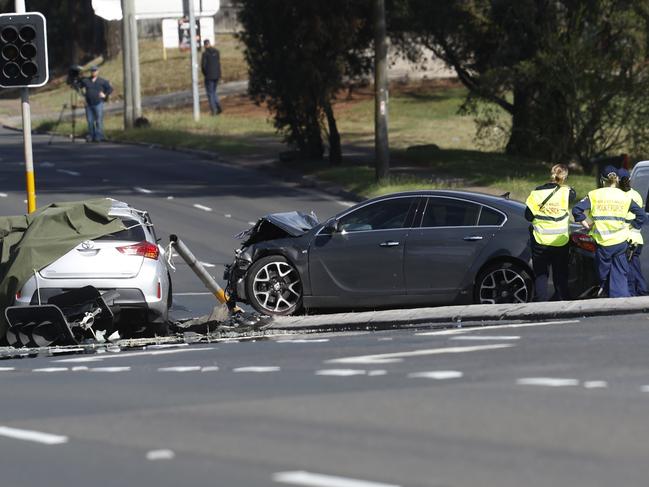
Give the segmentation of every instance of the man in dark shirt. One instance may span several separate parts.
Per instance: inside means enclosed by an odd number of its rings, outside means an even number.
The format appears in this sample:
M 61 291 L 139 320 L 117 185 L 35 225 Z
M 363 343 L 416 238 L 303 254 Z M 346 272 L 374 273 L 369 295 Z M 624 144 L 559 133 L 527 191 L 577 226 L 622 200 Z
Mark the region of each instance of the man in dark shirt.
M 99 142 L 104 140 L 103 127 L 103 106 L 109 95 L 112 93 L 113 89 L 108 81 L 98 76 L 99 72 L 98 67 L 94 66 L 91 69 L 91 78 L 81 78 L 80 85 L 84 93 L 86 104 L 86 113 L 88 125 L 88 140 L 94 142 Z
M 212 115 L 216 115 L 221 114 L 222 110 L 216 89 L 219 80 L 221 76 L 220 55 L 219 51 L 210 45 L 210 41 L 206 39 L 203 44 L 205 48 L 201 58 L 201 69 L 204 76 L 206 93 Z

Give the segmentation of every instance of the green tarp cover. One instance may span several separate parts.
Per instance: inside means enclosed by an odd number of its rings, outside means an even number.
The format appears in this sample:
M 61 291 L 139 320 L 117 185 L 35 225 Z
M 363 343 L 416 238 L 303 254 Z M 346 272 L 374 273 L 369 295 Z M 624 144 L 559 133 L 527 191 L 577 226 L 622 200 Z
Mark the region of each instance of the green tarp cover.
M 64 255 L 85 240 L 90 240 L 125 229 L 119 218 L 108 215 L 112 200 L 106 198 L 52 204 L 27 215 L 0 217 L 0 339 L 4 337 L 7 327 L 4 314 L 5 308 L 13 304 L 15 295 L 35 272 L 42 269 Z

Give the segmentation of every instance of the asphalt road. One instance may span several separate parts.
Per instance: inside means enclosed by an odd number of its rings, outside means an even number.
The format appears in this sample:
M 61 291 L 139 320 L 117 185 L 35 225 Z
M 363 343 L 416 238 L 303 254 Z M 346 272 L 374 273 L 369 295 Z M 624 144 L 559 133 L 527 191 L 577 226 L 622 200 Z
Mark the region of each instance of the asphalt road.
M 85 198 L 110 197 L 125 201 L 135 207 L 149 211 L 163 245 L 168 244 L 168 234 L 178 234 L 201 262 L 206 263 L 210 272 L 222 283 L 223 265 L 233 262 L 233 252 L 241 243 L 232 237 L 248 228 L 260 217 L 269 213 L 295 210 L 314 211 L 322 219 L 332 216 L 351 205 L 318 191 L 298 187 L 294 184 L 271 178 L 263 172 L 204 159 L 183 153 L 132 145 L 72 143 L 66 139 L 58 137 L 48 146 L 49 137 L 36 135 L 34 139 L 34 163 L 36 179 L 37 203 L 39 207 L 54 202 L 77 200 Z M 24 163 L 21 134 L 0 128 L 0 206 L 3 216 L 26 213 Z M 172 274 L 174 301 L 172 316 L 177 319 L 208 313 L 216 302 L 180 258 L 176 258 L 177 272 Z
M 384 487 L 388 486 L 447 487 L 647 486 L 649 425 L 648 320 L 646 316 L 592 318 L 547 325 L 538 323 L 482 329 L 420 330 L 277 337 L 265 340 L 137 350 L 96 355 L 73 355 L 2 361 L 0 379 L 5 391 L 0 397 L 0 484 L 6 487 L 91 485 L 96 486 L 263 486 Z

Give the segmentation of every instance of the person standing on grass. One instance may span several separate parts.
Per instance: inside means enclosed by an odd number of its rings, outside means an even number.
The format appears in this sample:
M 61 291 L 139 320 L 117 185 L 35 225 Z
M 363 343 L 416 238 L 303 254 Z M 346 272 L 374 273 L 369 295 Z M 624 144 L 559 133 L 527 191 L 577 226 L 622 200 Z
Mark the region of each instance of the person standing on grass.
M 629 292 L 631 296 L 643 296 L 649 294 L 647 283 L 643 275 L 641 266 L 640 257 L 644 243 L 642 234 L 640 229 L 629 226 L 629 235 L 628 242 L 631 247 L 627 254 L 627 260 L 629 260 L 628 282 L 629 288 Z M 642 208 L 644 208 L 643 198 L 635 189 L 631 188 L 630 177 L 628 170 L 621 168 L 617 170 L 617 174 L 620 180 L 620 189 L 626 192 L 631 196 L 632 200 Z M 632 219 L 634 215 L 630 213 L 627 218 Z
M 552 269 L 552 277 L 555 290 L 551 300 L 569 300 L 568 285 L 569 251 L 568 245 L 569 237 L 569 203 L 575 200 L 576 195 L 575 190 L 565 184 L 568 174 L 568 167 L 562 164 L 555 164 L 551 170 L 551 181 L 536 188 L 530 194 L 526 201 L 527 208 L 525 214 L 526 219 L 532 223 L 531 230 L 531 244 L 533 267 L 535 278 L 535 285 L 536 301 L 548 301 L 548 292 L 547 287 L 550 267 Z
M 88 126 L 88 141 L 97 142 L 104 140 L 103 125 L 103 105 L 113 91 L 112 87 L 108 81 L 99 77 L 99 69 L 96 65 L 91 68 L 91 76 L 88 78 L 80 78 L 80 86 L 83 91 L 85 98 L 86 106 L 85 108 Z
M 201 58 L 201 68 L 204 78 L 207 97 L 212 115 L 216 115 L 221 114 L 222 110 L 217 92 L 217 86 L 221 76 L 220 55 L 219 51 L 215 48 L 211 46 L 210 42 L 207 38 L 203 44 L 205 48 Z

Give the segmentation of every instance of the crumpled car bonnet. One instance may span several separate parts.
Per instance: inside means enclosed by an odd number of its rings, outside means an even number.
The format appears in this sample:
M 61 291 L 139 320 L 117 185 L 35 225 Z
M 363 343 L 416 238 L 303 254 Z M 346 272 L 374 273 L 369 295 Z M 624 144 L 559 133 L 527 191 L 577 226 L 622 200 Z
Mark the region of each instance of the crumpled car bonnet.
M 306 233 L 315 226 L 319 224 L 317 217 L 313 211 L 309 214 L 296 211 L 275 213 L 264 216 L 258 220 L 254 226 L 236 235 L 235 238 L 244 240 L 243 245 L 247 246 L 258 242 L 271 240 L 288 237 L 298 237 Z

